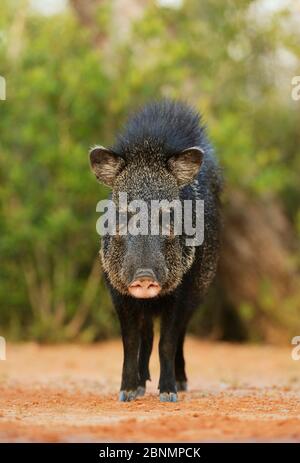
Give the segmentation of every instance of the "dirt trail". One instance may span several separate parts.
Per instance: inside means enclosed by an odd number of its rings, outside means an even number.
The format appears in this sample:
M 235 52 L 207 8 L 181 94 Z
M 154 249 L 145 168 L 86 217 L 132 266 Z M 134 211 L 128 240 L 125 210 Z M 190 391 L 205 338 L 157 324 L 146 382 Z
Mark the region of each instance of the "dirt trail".
M 69 442 L 120 441 L 270 441 L 300 441 L 300 362 L 291 360 L 291 348 L 262 346 L 244 346 L 216 343 L 204 343 L 189 337 L 186 344 L 187 365 L 190 382 L 190 392 L 181 394 L 179 403 L 160 403 L 157 398 L 158 364 L 156 344 L 151 365 L 152 381 L 149 385 L 146 396 L 130 403 L 119 403 L 117 398 L 122 360 L 122 349 L 119 341 L 112 341 L 91 346 L 69 345 L 41 347 L 35 344 L 7 345 L 7 361 L 0 361 L 0 441 L 65 441 Z

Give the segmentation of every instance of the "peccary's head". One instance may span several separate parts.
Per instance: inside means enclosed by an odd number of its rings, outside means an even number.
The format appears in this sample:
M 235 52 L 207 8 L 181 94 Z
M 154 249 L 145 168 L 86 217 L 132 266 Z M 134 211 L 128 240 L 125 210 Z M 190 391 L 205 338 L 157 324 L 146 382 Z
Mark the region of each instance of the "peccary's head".
M 150 298 L 168 293 L 175 289 L 193 262 L 195 248 L 186 246 L 183 237 L 172 233 L 172 220 L 167 234 L 160 223 L 159 234 L 151 234 L 151 200 L 168 201 L 179 200 L 181 188 L 192 182 L 199 172 L 202 160 L 203 150 L 187 137 L 182 143 L 182 136 L 195 128 L 199 137 L 199 120 L 196 114 L 184 106 L 179 106 L 188 120 L 179 122 L 174 113 L 175 106 L 164 103 L 146 107 L 131 120 L 125 133 L 118 140 L 115 146 L 110 149 L 98 145 L 90 151 L 90 161 L 92 169 L 98 180 L 112 188 L 112 199 L 117 206 L 117 213 L 126 214 L 128 222 L 132 219 L 132 209 L 118 210 L 120 194 L 127 193 L 127 206 L 136 200 L 143 200 L 147 207 L 148 234 L 123 234 L 121 225 L 117 223 L 116 234 L 112 236 L 105 236 L 102 242 L 101 256 L 103 267 L 112 285 L 121 293 L 139 298 Z M 181 138 L 176 132 L 182 130 Z M 167 143 L 171 137 L 174 143 Z

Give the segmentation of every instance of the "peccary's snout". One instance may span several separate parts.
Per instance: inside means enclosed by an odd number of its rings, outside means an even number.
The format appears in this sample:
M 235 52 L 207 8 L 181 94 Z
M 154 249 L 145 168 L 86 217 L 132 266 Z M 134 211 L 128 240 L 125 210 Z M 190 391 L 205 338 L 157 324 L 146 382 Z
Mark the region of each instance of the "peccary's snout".
M 151 298 L 157 296 L 161 290 L 161 287 L 157 280 L 156 276 L 152 269 L 148 268 L 139 268 L 135 273 L 133 280 L 130 284 L 128 288 L 129 293 L 134 297 L 139 298 Z
M 155 297 L 163 290 L 167 280 L 168 272 L 161 242 L 159 237 L 145 236 L 128 236 L 125 242 L 127 252 L 124 255 L 121 271 L 121 277 L 128 292 L 132 297 L 145 299 Z

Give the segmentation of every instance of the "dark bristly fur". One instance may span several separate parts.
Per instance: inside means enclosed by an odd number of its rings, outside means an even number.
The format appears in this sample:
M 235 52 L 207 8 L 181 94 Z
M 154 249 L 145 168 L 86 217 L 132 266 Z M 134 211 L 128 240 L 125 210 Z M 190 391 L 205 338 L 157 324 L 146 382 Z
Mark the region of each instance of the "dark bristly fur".
M 186 105 L 175 101 L 165 100 L 150 103 L 134 114 L 129 120 L 123 133 L 117 137 L 117 142 L 114 147 L 114 150 L 129 159 L 136 154 L 136 147 L 144 145 L 145 140 L 150 140 L 161 148 L 161 155 L 167 158 L 180 151 L 193 146 L 207 147 L 204 126 L 200 125 L 200 117 L 198 113 Z M 145 152 L 145 156 L 150 153 Z
M 185 235 L 172 237 L 160 236 L 105 236 L 102 242 L 101 257 L 105 275 L 120 322 L 124 349 L 124 359 L 120 400 L 131 400 L 145 391 L 146 382 L 150 377 L 148 365 L 152 348 L 153 330 L 152 319 L 155 314 L 161 317 L 161 333 L 159 347 L 161 370 L 159 385 L 161 401 L 175 401 L 177 397 L 176 391 L 187 388 L 183 350 L 184 337 L 191 315 L 201 302 L 216 272 L 219 249 L 219 195 L 221 188 L 221 180 L 218 167 L 199 115 L 186 104 L 167 100 L 148 104 L 130 118 L 122 134 L 118 136 L 115 145 L 109 150 L 102 147 L 94 148 L 90 154 L 92 168 L 97 178 L 112 187 L 112 198 L 117 202 L 119 192 L 127 192 L 128 202 L 134 199 L 142 199 L 148 202 L 152 199 L 204 200 L 204 241 L 201 246 L 189 247 L 185 244 Z M 152 299 L 134 299 L 128 292 L 128 286 L 137 268 L 152 268 L 162 288 L 161 294 Z

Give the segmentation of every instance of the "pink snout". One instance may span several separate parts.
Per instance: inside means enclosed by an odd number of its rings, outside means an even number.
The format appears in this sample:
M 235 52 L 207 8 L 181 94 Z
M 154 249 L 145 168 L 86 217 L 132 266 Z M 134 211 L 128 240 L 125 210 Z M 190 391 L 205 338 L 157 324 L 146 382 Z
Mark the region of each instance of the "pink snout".
M 129 286 L 128 290 L 131 296 L 138 298 L 142 298 L 144 299 L 148 298 L 152 298 L 158 295 L 161 290 L 161 286 L 159 284 L 156 280 L 152 271 L 143 271 L 142 269 L 136 273 L 135 278 Z

